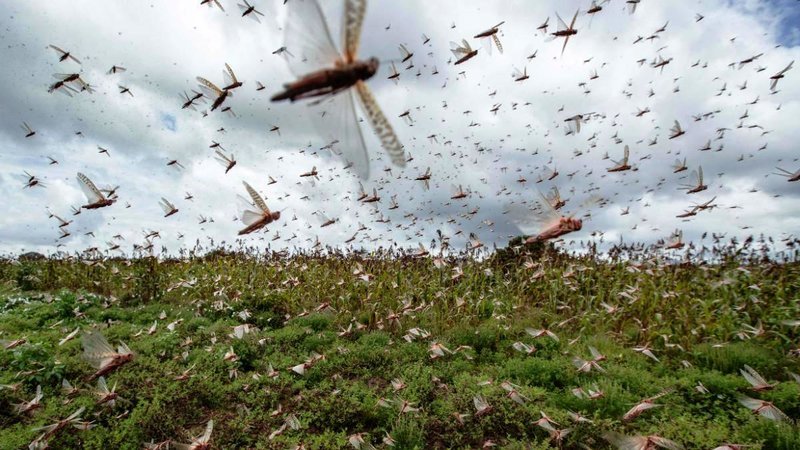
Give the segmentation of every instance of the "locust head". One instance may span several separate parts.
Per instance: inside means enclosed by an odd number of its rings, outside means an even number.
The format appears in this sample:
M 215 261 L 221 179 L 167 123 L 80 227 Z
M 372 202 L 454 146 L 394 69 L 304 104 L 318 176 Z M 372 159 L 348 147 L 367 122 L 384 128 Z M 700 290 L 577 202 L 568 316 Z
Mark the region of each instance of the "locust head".
M 377 72 L 380 65 L 380 61 L 377 58 L 373 57 L 358 65 L 357 70 L 359 77 L 359 79 L 366 80 L 370 78 Z

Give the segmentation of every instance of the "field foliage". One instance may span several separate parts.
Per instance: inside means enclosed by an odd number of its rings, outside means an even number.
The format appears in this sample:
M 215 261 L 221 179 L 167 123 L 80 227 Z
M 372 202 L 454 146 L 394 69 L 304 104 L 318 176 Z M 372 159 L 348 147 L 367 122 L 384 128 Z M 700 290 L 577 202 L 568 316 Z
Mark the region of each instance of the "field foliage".
M 559 255 L 550 250 L 527 256 L 501 252 L 485 259 L 339 255 L 256 256 L 230 252 L 178 259 L 54 259 L 0 262 L 0 340 L 26 339 L 26 343 L 0 353 L 0 448 L 25 448 L 39 433 L 33 429 L 59 420 L 84 405 L 83 419 L 94 423 L 92 430 L 60 432 L 50 442 L 51 448 L 140 449 L 149 441 L 191 442 L 212 418 L 214 449 L 353 448 L 348 439 L 356 433 L 377 448 L 388 448 L 383 438 L 390 435 L 396 449 L 479 448 L 488 442 L 503 448 L 610 448 L 603 435 L 610 431 L 631 435 L 657 434 L 691 448 L 710 449 L 727 442 L 767 449 L 800 449 L 800 432 L 794 423 L 772 421 L 752 413 L 737 400 L 740 394 L 770 401 L 792 419 L 800 419 L 800 383 L 791 376 L 799 371 L 800 266 L 795 263 L 780 264 L 731 258 L 710 264 L 668 264 L 655 258 L 606 260 Z M 134 361 L 107 376 L 109 386 L 116 384 L 119 398 L 113 408 L 96 404 L 95 385 L 84 380 L 95 371 L 83 358 L 80 335 L 60 346 L 58 341 L 75 329 L 101 331 L 111 343 L 125 342 L 135 353 Z M 665 391 L 655 408 L 626 423 L 621 417 L 637 402 Z M 776 387 L 756 393 L 739 373 L 748 364 Z M 578 372 L 573 358 L 592 359 L 590 345 L 607 358 L 597 363 L 604 371 Z M 16 415 L 13 405 L 31 399 L 39 385 L 44 393 L 40 408 L 31 414 Z M 543 413 L 570 433 L 557 443 L 538 423 Z M 478 418 L 473 399 L 479 394 L 493 409 Z M 60 390 L 65 378 L 81 391 L 69 401 Z M 535 338 L 525 330 L 547 328 L 559 338 Z M 513 383 L 524 402 L 513 402 L 502 382 Z M 578 398 L 575 389 L 602 391 L 600 399 Z M 255 328 L 237 338 L 233 328 L 246 323 Z M 574 423 L 568 413 L 578 412 L 592 422 Z M 658 361 L 635 349 L 648 346 Z M 303 376 L 291 369 L 306 362 Z M 520 351 L 519 342 L 535 350 Z M 175 380 L 188 369 L 188 379 Z

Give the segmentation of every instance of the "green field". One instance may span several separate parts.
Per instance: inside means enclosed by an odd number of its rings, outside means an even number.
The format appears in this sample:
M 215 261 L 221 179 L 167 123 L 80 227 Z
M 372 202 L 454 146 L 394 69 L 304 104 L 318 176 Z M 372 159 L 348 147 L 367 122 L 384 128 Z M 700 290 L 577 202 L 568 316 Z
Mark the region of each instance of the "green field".
M 499 448 L 613 448 L 608 432 L 629 436 L 656 434 L 692 449 L 712 449 L 724 443 L 749 444 L 751 449 L 800 449 L 800 431 L 792 420 L 777 421 L 756 415 L 740 403 L 740 395 L 769 401 L 794 421 L 800 418 L 800 348 L 800 265 L 730 259 L 714 264 L 666 264 L 655 258 L 624 262 L 569 257 L 551 252 L 531 257 L 499 256 L 482 260 L 393 257 L 324 256 L 258 257 L 220 252 L 206 258 L 81 261 L 76 259 L 0 262 L 0 339 L 27 341 L 0 354 L 0 449 L 26 448 L 40 433 L 33 428 L 55 422 L 84 406 L 82 420 L 94 422 L 91 430 L 68 429 L 54 435 L 48 444 L 55 449 L 141 449 L 147 441 L 191 442 L 213 418 L 212 448 L 353 448 L 348 438 L 357 433 L 377 448 L 391 448 L 383 439 L 389 436 L 395 448 L 477 448 L 493 443 Z M 97 405 L 96 382 L 84 381 L 96 370 L 82 357 L 81 333 L 98 329 L 113 346 L 122 341 L 136 354 L 132 362 L 107 375 L 108 386 L 118 385 L 115 406 Z M 775 387 L 755 393 L 740 372 L 747 364 Z M 622 416 L 638 402 L 666 391 L 653 408 L 628 422 Z M 41 407 L 29 414 L 15 414 L 13 405 L 33 398 L 39 385 L 43 392 Z M 593 360 L 590 345 L 604 356 L 590 372 L 579 372 L 573 358 Z M 552 429 L 571 429 L 559 443 L 539 424 L 543 413 L 553 420 Z M 81 391 L 68 402 L 61 390 L 63 378 Z M 246 323 L 257 328 L 239 338 L 232 335 L 235 326 Z M 474 397 L 481 396 L 492 409 L 478 416 Z M 549 329 L 559 338 L 534 337 L 527 329 Z M 576 388 L 603 393 L 594 399 L 576 396 Z M 61 346 L 58 341 L 78 327 L 82 332 Z M 649 346 L 658 361 L 633 348 Z M 513 382 L 518 403 L 502 385 Z M 591 422 L 574 422 L 569 413 L 579 413 Z M 291 368 L 307 362 L 303 376 Z M 189 369 L 187 380 L 174 379 Z

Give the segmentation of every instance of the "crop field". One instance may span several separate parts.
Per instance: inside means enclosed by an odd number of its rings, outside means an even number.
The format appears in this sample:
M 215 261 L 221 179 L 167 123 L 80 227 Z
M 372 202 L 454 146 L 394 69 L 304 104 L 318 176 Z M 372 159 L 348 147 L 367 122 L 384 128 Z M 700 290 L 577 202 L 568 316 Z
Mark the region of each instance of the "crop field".
M 754 257 L 724 257 L 714 264 L 667 263 L 655 257 L 604 259 L 569 256 L 547 249 L 526 255 L 502 251 L 489 258 L 413 258 L 397 254 L 262 256 L 220 251 L 204 257 L 85 260 L 67 258 L 5 261 L 0 266 L 0 339 L 0 441 L 2 449 L 31 448 L 199 448 L 238 449 L 321 448 L 593 448 L 716 448 L 727 443 L 767 449 L 800 449 L 800 434 L 794 422 L 800 417 L 800 321 L 800 266 L 792 262 L 779 264 Z M 96 371 L 84 349 L 99 333 L 115 348 L 124 342 L 134 357 L 103 375 L 104 387 L 91 377 Z M 65 427 L 39 429 L 66 419 Z M 211 421 L 211 434 L 201 437 Z

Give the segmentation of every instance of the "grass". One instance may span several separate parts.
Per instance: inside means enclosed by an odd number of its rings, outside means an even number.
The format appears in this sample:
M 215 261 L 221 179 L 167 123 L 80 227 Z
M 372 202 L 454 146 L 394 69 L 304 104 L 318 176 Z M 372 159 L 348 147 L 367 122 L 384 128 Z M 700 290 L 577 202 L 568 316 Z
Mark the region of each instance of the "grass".
M 800 330 L 783 322 L 800 318 L 800 265 L 727 259 L 711 265 L 664 264 L 653 258 L 627 262 L 568 257 L 547 252 L 528 260 L 505 254 L 483 260 L 450 258 L 438 269 L 430 259 L 378 256 L 257 256 L 221 252 L 204 258 L 83 261 L 65 258 L 0 263 L 0 340 L 27 339 L 24 345 L 0 352 L 0 384 L 19 386 L 0 390 L 0 448 L 25 448 L 39 434 L 33 428 L 57 421 L 84 405 L 83 419 L 94 423 L 92 430 L 58 433 L 50 448 L 139 449 L 150 440 L 188 442 L 214 419 L 213 448 L 352 448 L 347 437 L 358 433 L 378 448 L 388 434 L 399 448 L 479 448 L 489 439 L 503 449 L 556 447 L 545 430 L 535 424 L 543 412 L 561 426 L 573 429 L 560 445 L 564 448 L 610 448 L 603 433 L 657 434 L 691 448 L 713 448 L 727 441 L 767 449 L 800 449 L 798 426 L 757 417 L 738 402 L 738 394 L 769 400 L 794 420 L 800 418 L 800 386 L 788 373 L 800 371 L 797 355 Z M 76 328 L 101 330 L 111 343 L 126 342 L 136 354 L 133 362 L 106 376 L 121 398 L 113 408 L 95 405 L 94 384 L 82 381 L 95 370 L 83 359 L 79 336 L 59 347 L 58 341 Z M 768 392 L 753 392 L 739 372 L 746 363 L 778 386 Z M 578 373 L 571 358 L 590 358 L 589 345 L 606 355 L 602 372 Z M 626 424 L 621 418 L 635 403 L 668 389 L 658 406 Z M 33 398 L 38 384 L 44 392 L 41 408 L 29 416 L 15 415 L 12 405 Z M 63 378 L 82 390 L 68 405 L 59 388 Z M 501 382 L 512 382 L 527 400 L 522 405 L 510 400 Z M 577 387 L 600 389 L 605 395 L 595 401 L 574 396 Z M 473 397 L 479 394 L 493 407 L 490 413 L 476 418 Z M 533 338 L 525 331 L 527 327 L 552 329 L 560 339 Z M 229 336 L 243 322 L 260 328 L 240 339 Z M 436 341 L 453 352 L 432 360 L 429 347 Z M 299 427 L 268 438 L 291 417 L 298 419 Z M 301 376 L 290 369 L 314 356 L 321 355 Z M 649 343 L 660 363 L 632 350 Z M 576 425 L 567 414 L 576 411 L 594 422 Z M 515 341 L 536 347 L 530 355 L 512 348 Z M 401 413 L 403 400 L 420 411 Z M 232 348 L 239 359 L 227 362 L 223 357 Z M 191 377 L 181 382 L 174 379 L 189 368 Z M 395 392 L 393 379 L 402 380 L 406 387 Z M 464 274 L 454 280 L 454 266 L 460 266 Z M 469 414 L 460 424 L 454 414 Z M 377 406 L 382 398 L 392 407 Z M 699 383 L 710 392 L 698 392 Z

